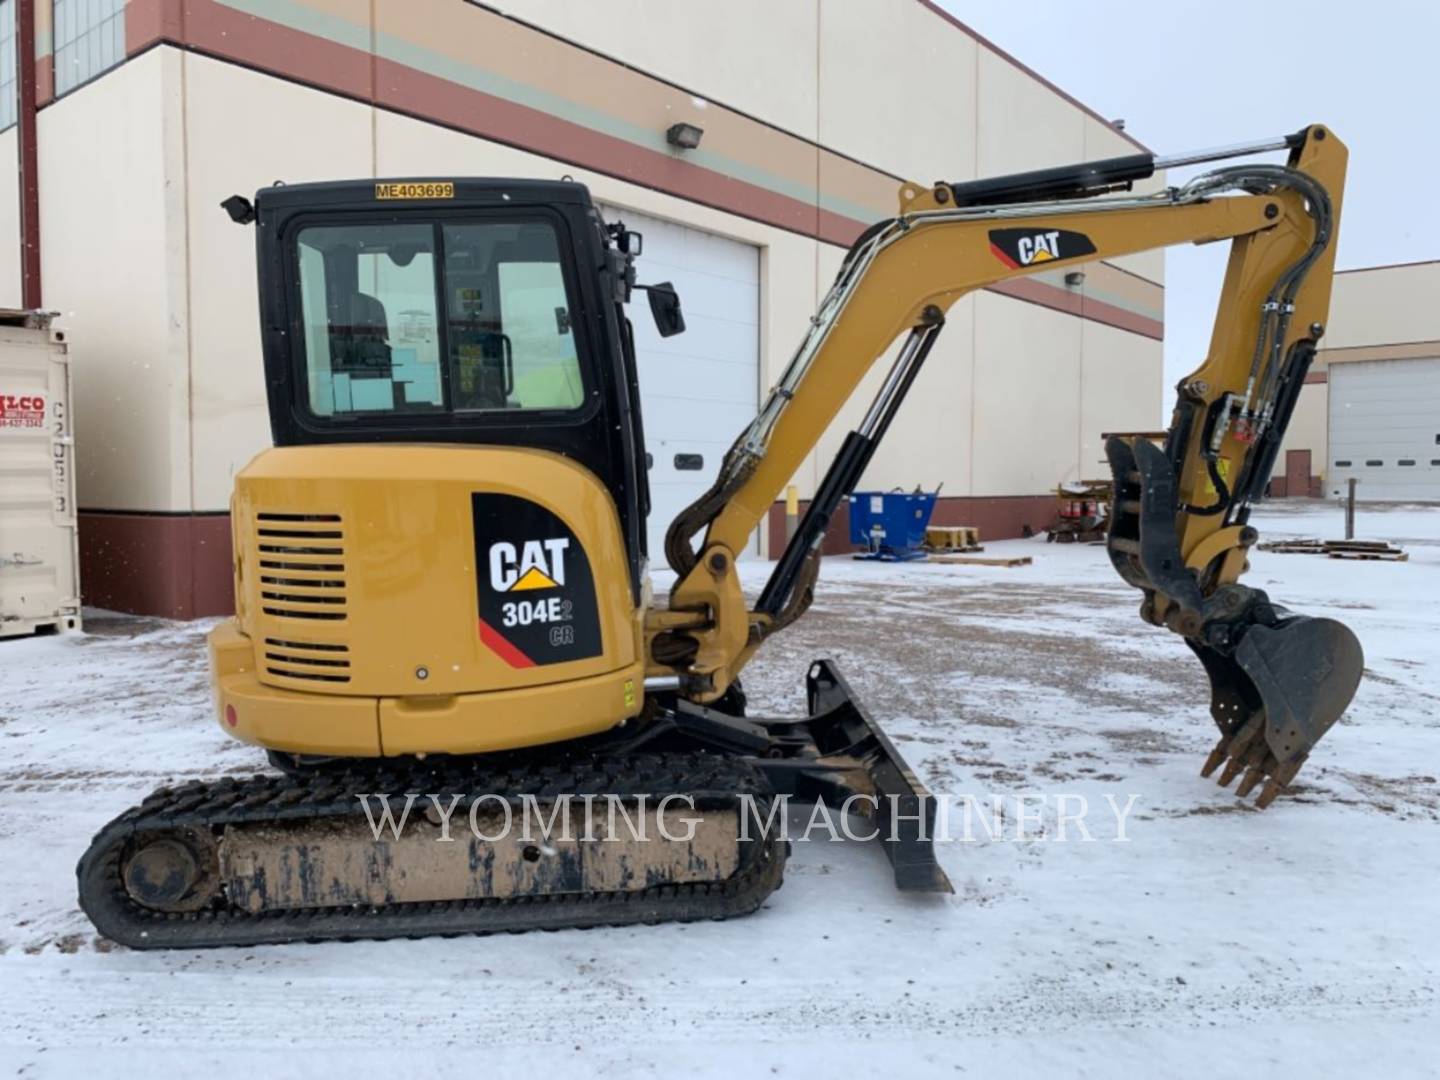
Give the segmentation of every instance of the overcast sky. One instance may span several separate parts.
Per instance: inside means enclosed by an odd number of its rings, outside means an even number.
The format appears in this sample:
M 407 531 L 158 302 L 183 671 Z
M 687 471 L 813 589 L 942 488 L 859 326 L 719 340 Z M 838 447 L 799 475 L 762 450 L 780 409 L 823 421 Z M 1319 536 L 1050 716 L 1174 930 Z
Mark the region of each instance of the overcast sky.
M 1125 118 L 1128 132 L 1160 154 L 1249 141 L 1296 130 L 1308 122 L 1325 122 L 1348 144 L 1351 154 L 1338 251 L 1337 269 L 1440 258 L 1440 95 L 1434 82 L 1440 45 L 1440 3 L 1415 0 L 1318 0 L 1301 6 L 1224 0 L 1207 6 L 1139 4 L 1114 0 L 938 0 L 955 16 L 1106 118 Z M 1228 244 L 1170 248 L 1166 257 L 1166 418 L 1174 382 L 1196 366 L 1207 346 Z M 1198 170 L 1170 174 L 1172 184 Z

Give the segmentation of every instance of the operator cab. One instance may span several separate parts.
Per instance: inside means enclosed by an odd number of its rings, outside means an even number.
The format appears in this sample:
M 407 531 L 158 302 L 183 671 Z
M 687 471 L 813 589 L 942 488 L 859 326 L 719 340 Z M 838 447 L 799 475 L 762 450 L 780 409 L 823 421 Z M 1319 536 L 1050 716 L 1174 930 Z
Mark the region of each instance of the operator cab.
M 621 225 L 605 226 L 584 185 L 566 181 L 466 179 L 405 181 L 365 180 L 275 186 L 259 191 L 253 203 L 234 195 L 222 205 L 238 223 L 255 222 L 264 362 L 272 436 L 276 446 L 385 442 L 435 442 L 533 447 L 570 457 L 595 474 L 615 497 L 637 590 L 645 551 L 649 498 L 637 371 L 629 326 L 621 306 L 630 296 L 641 238 Z M 678 299 L 669 283 L 649 288 L 650 305 L 662 335 L 684 330 Z

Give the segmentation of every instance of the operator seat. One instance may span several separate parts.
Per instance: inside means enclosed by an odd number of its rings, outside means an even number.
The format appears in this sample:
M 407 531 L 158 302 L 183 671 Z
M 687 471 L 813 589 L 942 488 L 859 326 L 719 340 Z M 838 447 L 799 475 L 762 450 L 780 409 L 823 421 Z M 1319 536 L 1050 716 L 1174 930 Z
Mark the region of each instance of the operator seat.
M 388 336 L 388 318 L 384 305 L 379 299 L 357 290 L 338 305 L 339 312 L 332 311 L 330 323 L 330 348 L 333 372 L 349 374 L 353 378 L 392 378 L 392 356 Z

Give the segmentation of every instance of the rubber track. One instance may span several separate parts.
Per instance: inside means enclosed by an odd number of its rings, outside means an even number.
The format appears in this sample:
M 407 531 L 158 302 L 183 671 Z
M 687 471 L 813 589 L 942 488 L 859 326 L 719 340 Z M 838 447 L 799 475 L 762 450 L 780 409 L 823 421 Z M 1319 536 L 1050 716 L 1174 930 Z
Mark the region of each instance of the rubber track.
M 700 812 L 708 806 L 733 807 L 739 794 L 752 794 L 763 811 L 773 793 L 766 779 L 752 766 L 732 758 L 701 754 L 577 758 L 500 768 L 448 763 L 434 766 L 419 762 L 361 770 L 192 782 L 159 790 L 103 827 L 77 866 L 80 905 L 104 937 L 135 949 L 192 948 L 563 929 L 728 918 L 754 912 L 781 883 L 787 851 L 786 841 L 772 836 L 741 844 L 741 867 L 726 880 L 655 886 L 637 891 L 487 899 L 249 913 L 229 905 L 220 892 L 211 907 L 192 913 L 161 913 L 134 903 L 122 885 L 119 868 L 127 840 L 136 833 L 364 815 L 356 793 L 388 793 L 397 814 L 404 807 L 404 793 L 474 796 L 500 794 L 518 805 L 523 793 L 542 798 L 563 794 L 692 795 Z

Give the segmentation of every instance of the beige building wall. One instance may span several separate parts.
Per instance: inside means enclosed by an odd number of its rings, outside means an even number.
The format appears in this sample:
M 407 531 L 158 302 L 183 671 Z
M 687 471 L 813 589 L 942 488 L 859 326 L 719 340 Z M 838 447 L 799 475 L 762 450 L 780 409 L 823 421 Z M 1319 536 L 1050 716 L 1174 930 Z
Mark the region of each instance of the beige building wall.
M 509 0 L 502 7 L 508 14 L 558 36 L 634 66 L 712 100 L 723 103 L 807 139 L 817 139 L 817 18 L 822 5 L 819 0 L 727 0 L 709 20 L 693 3 L 657 3 L 651 0 Z
M 38 173 L 44 179 L 40 206 L 41 256 L 45 305 L 59 313 L 54 327 L 65 331 L 71 344 L 79 506 L 85 509 L 167 511 L 190 510 L 190 347 L 186 304 L 183 151 L 178 124 L 180 55 L 156 49 L 54 103 L 37 117 Z
M 1440 260 L 1384 267 L 1366 268 L 1340 272 L 1335 277 L 1330 323 L 1322 343 L 1322 355 L 1334 360 L 1333 350 L 1440 340 Z
M 22 299 L 19 247 L 20 237 L 18 208 L 18 185 L 18 128 L 13 126 L 0 134 L 0 208 L 13 208 L 0 211 L 0 307 L 20 308 Z
M 1283 477 L 1287 450 L 1310 450 L 1312 474 L 1325 483 L 1329 472 L 1329 371 L 1332 365 L 1364 361 L 1432 357 L 1440 354 L 1440 261 L 1424 262 L 1341 271 L 1335 275 L 1329 324 L 1283 443 L 1274 473 Z
M 1051 489 L 1059 482 L 1076 479 L 1081 467 L 1079 457 L 1081 320 L 1004 297 L 981 292 L 976 298 L 973 390 L 970 395 L 974 436 L 969 495 L 1037 494 Z
M 1168 415 L 1161 421 L 1158 403 L 1162 395 L 1163 373 L 1156 364 L 1154 342 L 1134 334 L 1087 320 L 1082 323 L 1082 340 L 1080 358 L 1079 433 L 1079 474 L 1075 479 L 1107 478 L 1109 474 L 1102 435 L 1111 432 L 1155 430 L 1168 422 Z
M 209 58 L 163 49 L 184 66 L 186 157 L 184 171 L 189 260 L 188 285 L 195 390 L 191 405 L 194 434 L 195 486 L 190 511 L 219 511 L 227 508 L 234 474 L 271 441 L 261 359 L 253 227 L 238 227 L 220 207 L 221 200 L 237 192 L 247 196 L 279 179 L 289 183 L 372 175 L 372 108 L 321 91 L 308 89 Z
M 1275 476 L 1287 476 L 1287 452 L 1293 450 L 1309 450 L 1311 454 L 1311 475 L 1324 478 L 1327 472 L 1327 442 L 1329 399 L 1329 389 L 1327 383 L 1310 383 L 1303 388 L 1281 446 L 1274 470 Z

